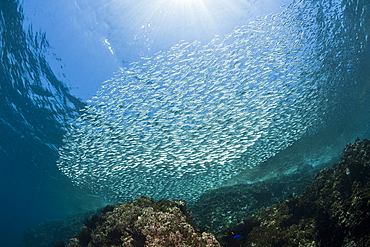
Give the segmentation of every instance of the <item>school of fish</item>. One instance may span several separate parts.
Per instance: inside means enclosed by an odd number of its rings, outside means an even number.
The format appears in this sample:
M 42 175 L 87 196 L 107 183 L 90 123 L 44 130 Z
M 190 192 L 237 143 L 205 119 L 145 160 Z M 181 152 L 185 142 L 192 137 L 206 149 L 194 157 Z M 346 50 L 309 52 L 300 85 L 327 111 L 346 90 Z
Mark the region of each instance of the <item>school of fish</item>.
M 348 68 L 355 66 L 356 42 L 343 34 L 350 32 L 343 21 L 343 7 L 339 1 L 294 1 L 281 13 L 259 18 L 245 26 L 238 28 L 223 38 L 217 37 L 208 44 L 192 43 L 180 43 L 167 52 L 162 52 L 122 69 L 110 80 L 106 81 L 81 114 L 70 126 L 64 139 L 64 144 L 59 150 L 60 158 L 57 164 L 60 170 L 77 185 L 85 187 L 109 201 L 126 201 L 144 195 L 159 199 L 183 199 L 193 202 L 206 190 L 218 187 L 233 176 L 246 169 L 251 169 L 304 136 L 314 133 L 328 124 L 340 107 L 336 98 L 347 86 L 339 87 L 341 81 L 351 76 Z

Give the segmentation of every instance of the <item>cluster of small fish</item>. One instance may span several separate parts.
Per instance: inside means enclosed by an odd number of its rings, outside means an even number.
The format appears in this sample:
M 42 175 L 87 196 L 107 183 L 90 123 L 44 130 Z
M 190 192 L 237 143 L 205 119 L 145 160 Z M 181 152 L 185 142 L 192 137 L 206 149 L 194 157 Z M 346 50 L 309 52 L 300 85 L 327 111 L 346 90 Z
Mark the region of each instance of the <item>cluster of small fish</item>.
M 341 48 L 341 39 L 337 39 L 344 27 L 338 24 L 341 7 L 339 3 L 328 6 L 298 0 L 279 14 L 258 19 L 254 22 L 235 30 L 222 40 L 215 39 L 204 47 L 198 43 L 180 43 L 167 52 L 162 52 L 118 72 L 113 79 L 106 82 L 81 115 L 71 126 L 60 149 L 59 169 L 78 185 L 87 187 L 111 201 L 124 201 L 144 195 L 156 198 L 185 199 L 191 202 L 197 199 L 205 190 L 221 186 L 223 182 L 243 170 L 248 169 L 281 151 L 303 136 L 315 132 L 325 124 L 327 113 L 335 109 L 332 98 L 337 87 L 333 86 L 331 76 L 339 71 L 327 70 L 326 58 L 330 55 L 320 39 L 324 33 L 332 43 L 335 38 L 338 53 Z M 345 55 L 339 53 L 338 62 L 331 66 L 348 66 Z M 319 20 L 319 14 L 324 11 L 323 20 Z M 323 22 L 327 26 L 318 28 Z

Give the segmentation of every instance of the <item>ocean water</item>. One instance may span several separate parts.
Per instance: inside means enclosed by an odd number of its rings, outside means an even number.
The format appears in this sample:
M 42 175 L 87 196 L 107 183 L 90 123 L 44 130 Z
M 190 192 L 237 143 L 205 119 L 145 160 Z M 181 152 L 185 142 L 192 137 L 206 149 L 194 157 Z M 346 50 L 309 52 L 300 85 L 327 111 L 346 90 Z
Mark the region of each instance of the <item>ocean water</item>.
M 342 149 L 347 142 L 353 142 L 357 137 L 369 139 L 370 107 L 370 6 L 367 0 L 349 1 L 294 1 L 279 13 L 261 17 L 207 43 L 193 42 L 180 42 L 171 48 L 123 67 L 107 80 L 91 99 L 84 102 L 70 92 L 65 81 L 60 79 L 49 65 L 51 47 L 45 33 L 33 29 L 32 25 L 25 27 L 22 4 L 15 0 L 5 0 L 0 3 L 1 60 L 0 75 L 0 154 L 1 222 L 0 241 L 2 246 L 15 246 L 20 243 L 24 230 L 44 220 L 61 217 L 103 205 L 107 202 L 120 202 L 144 195 L 158 199 L 184 199 L 193 203 L 206 190 L 237 183 L 248 183 L 289 172 L 301 165 L 317 165 L 340 155 Z M 273 160 L 278 153 L 284 157 Z
M 106 81 L 65 135 L 63 146 L 59 150 L 60 158 L 58 162 L 58 168 L 78 186 L 85 187 L 104 197 L 108 201 L 124 201 L 146 195 L 159 199 L 181 198 L 193 203 L 206 189 L 217 188 L 240 173 L 252 169 L 300 139 L 341 124 L 355 117 L 354 112 L 360 105 L 358 93 L 367 89 L 358 76 L 361 70 L 362 52 L 367 42 L 367 36 L 358 32 L 364 28 L 367 7 L 363 6 L 363 16 L 354 23 L 350 21 L 349 4 L 344 6 L 342 2 L 318 2 L 296 1 L 280 13 L 267 16 L 236 29 L 227 36 L 215 39 L 204 46 L 198 42 L 178 44 L 166 52 L 161 52 L 121 70 L 110 80 Z

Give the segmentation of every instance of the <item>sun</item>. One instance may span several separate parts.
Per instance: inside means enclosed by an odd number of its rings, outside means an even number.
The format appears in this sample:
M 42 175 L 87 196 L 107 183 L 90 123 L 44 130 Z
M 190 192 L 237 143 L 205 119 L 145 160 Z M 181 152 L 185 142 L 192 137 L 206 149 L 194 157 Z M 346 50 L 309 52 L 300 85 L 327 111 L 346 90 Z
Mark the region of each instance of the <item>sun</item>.
M 83 5 L 80 0 L 76 0 L 79 16 L 88 16 L 84 22 L 88 24 L 89 30 L 100 34 L 102 43 L 111 54 L 117 57 L 117 61 L 125 60 L 125 64 L 138 61 L 143 57 L 150 57 L 160 51 L 165 51 L 170 49 L 175 45 L 183 41 L 191 43 L 197 41 L 205 45 L 211 41 L 216 35 L 222 36 L 231 32 L 235 27 L 235 23 L 240 23 L 240 20 L 244 14 L 246 3 L 250 0 L 123 0 L 95 0 L 100 4 L 93 4 L 93 2 Z
M 113 19 L 108 23 L 114 25 L 116 29 L 137 31 L 142 36 L 134 38 L 149 39 L 161 38 L 163 40 L 174 38 L 178 41 L 175 44 L 180 40 L 185 40 L 190 42 L 201 39 L 206 36 L 211 37 L 203 40 L 209 42 L 215 35 L 232 31 L 232 28 L 226 32 L 223 29 L 227 23 L 231 23 L 230 19 L 232 19 L 242 11 L 241 4 L 241 0 L 132 0 L 124 1 L 114 0 L 106 4 L 106 8 L 111 10 L 112 14 L 108 18 Z
M 163 35 L 170 36 L 177 36 L 179 40 L 186 39 L 194 33 L 198 36 L 215 29 L 215 21 L 210 9 L 209 5 L 213 1 L 205 0 L 158 0 L 152 1 L 139 10 L 141 13 L 137 13 L 143 17 L 137 19 L 138 22 L 145 21 L 150 25 L 154 35 L 158 35 L 163 37 Z

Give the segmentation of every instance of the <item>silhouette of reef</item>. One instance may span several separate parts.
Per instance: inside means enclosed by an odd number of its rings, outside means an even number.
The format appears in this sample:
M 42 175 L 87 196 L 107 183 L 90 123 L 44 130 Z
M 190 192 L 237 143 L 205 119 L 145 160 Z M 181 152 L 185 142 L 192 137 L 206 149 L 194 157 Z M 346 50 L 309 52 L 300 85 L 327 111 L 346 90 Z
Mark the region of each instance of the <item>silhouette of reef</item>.
M 44 222 L 39 223 L 36 227 L 27 229 L 21 243 L 21 247 L 41 247 L 62 246 L 69 241 L 70 238 L 76 234 L 81 231 L 81 226 L 90 218 L 100 212 L 98 211 L 92 210 L 90 211 L 63 218 L 43 221 Z
M 299 198 L 291 198 L 263 209 L 243 223 L 225 231 L 221 242 L 223 246 L 310 246 L 370 246 L 370 170 L 370 141 L 365 139 L 361 142 L 358 138 L 354 144 L 347 144 L 342 153 L 340 162 L 334 168 L 326 168 L 317 174 L 313 182 Z

